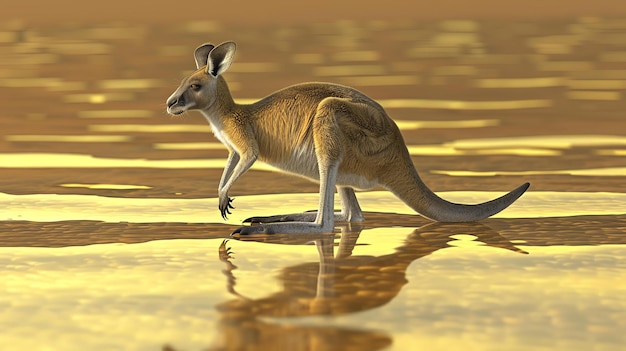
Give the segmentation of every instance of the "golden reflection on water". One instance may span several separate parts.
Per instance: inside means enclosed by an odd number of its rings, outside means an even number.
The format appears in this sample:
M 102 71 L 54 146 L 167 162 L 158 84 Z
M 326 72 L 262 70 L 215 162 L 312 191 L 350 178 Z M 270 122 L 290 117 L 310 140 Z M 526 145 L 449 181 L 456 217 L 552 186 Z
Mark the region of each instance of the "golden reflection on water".
M 64 55 L 96 55 L 109 54 L 111 51 L 111 46 L 107 44 L 80 40 L 67 40 L 54 43 L 56 44 L 49 49 L 53 53 Z
M 535 148 L 498 148 L 476 149 L 459 149 L 455 147 L 444 144 L 445 145 L 407 145 L 408 150 L 411 155 L 430 156 L 446 156 L 469 155 L 507 155 L 530 156 L 558 156 L 562 154 L 562 152 L 555 150 Z
M 471 76 L 476 74 L 480 71 L 476 67 L 467 65 L 456 65 L 452 66 L 443 66 L 434 68 L 432 72 L 434 76 Z
M 58 78 L 8 78 L 0 79 L 0 86 L 3 87 L 14 88 L 37 87 L 53 88 L 61 86 L 64 82 Z
M 98 87 L 105 90 L 126 89 L 147 89 L 161 86 L 164 83 L 160 80 L 156 79 L 110 79 L 108 80 L 103 80 L 98 82 Z
M 127 142 L 133 139 L 131 136 L 119 135 L 8 135 L 4 137 L 4 140 L 12 142 L 57 142 L 80 143 L 94 143 L 117 142 Z
M 561 149 L 570 149 L 576 147 L 592 147 L 622 145 L 626 145 L 626 138 L 621 136 L 605 135 L 548 135 L 546 136 L 529 136 L 498 138 L 472 139 L 462 139 L 444 143 L 440 145 L 407 145 L 409 152 L 413 155 L 509 155 L 532 156 L 558 156 L 562 154 Z M 523 174 L 574 174 L 592 173 L 590 170 L 562 171 L 528 171 Z M 497 120 L 473 120 L 466 124 L 460 123 L 459 128 L 464 127 L 468 128 L 476 126 L 495 124 Z M 413 126 L 419 126 L 421 122 L 410 123 L 404 124 L 401 120 L 398 126 L 408 129 Z M 612 175 L 612 171 L 594 171 L 593 173 L 600 175 Z M 453 126 L 454 122 L 442 121 L 441 128 L 446 125 Z M 609 155 L 619 155 L 619 151 L 615 152 L 609 151 Z M 607 154 L 599 150 L 598 154 Z M 427 124 L 420 126 L 428 127 L 428 121 Z
M 109 222 L 131 222 L 135 223 L 166 222 L 202 223 L 210 222 L 222 223 L 217 206 L 218 200 L 214 198 L 204 199 L 115 198 L 90 195 L 12 195 L 0 193 L 0 199 L 5 206 L 0 216 L 0 220 L 57 221 L 80 220 L 91 220 Z M 603 193 L 530 191 L 506 210 L 498 214 L 493 218 L 527 218 L 560 217 L 587 215 L 617 215 L 626 213 L 626 194 L 618 193 Z M 263 214 L 274 214 L 300 212 L 316 208 L 319 194 L 305 193 L 296 195 L 292 194 L 237 196 L 237 209 L 229 218 L 228 223 L 239 224 L 246 218 Z M 356 193 L 362 208 L 366 211 L 382 212 L 415 215 L 415 212 L 389 192 L 382 191 Z M 439 195 L 453 202 L 466 203 L 478 203 L 500 196 L 502 192 L 460 191 L 456 192 L 438 192 Z M 272 213 L 268 213 L 268 209 L 272 209 Z
M 377 51 L 369 50 L 356 50 L 352 51 L 341 51 L 331 56 L 332 60 L 337 61 L 346 61 L 350 62 L 367 61 L 380 61 L 380 55 Z
M 210 125 L 171 124 L 164 125 L 144 124 L 99 124 L 97 125 L 92 125 L 88 126 L 88 130 L 95 132 L 129 132 L 152 133 L 170 133 L 191 132 L 208 133 L 212 131 Z
M 383 75 L 386 73 L 384 66 L 378 65 L 344 65 L 342 66 L 323 66 L 315 67 L 314 71 L 314 75 L 319 76 L 325 77 L 334 76 L 365 76 L 372 75 L 370 76 Z
M 107 102 L 120 101 L 131 101 L 135 99 L 135 95 L 131 93 L 107 93 L 99 94 L 80 93 L 74 94 L 65 95 L 63 99 L 67 103 L 82 103 L 99 104 L 103 104 Z
M 207 242 L 182 240 L 157 242 L 135 245 L 110 244 L 56 249 L 0 248 L 1 274 L 3 278 L 0 284 L 1 328 L 11 333 L 3 333 L 2 341 L 19 349 L 36 350 L 45 345 L 51 349 L 76 349 L 76 345 L 88 350 L 123 349 L 145 349 L 150 345 L 157 350 L 165 342 L 173 340 L 194 345 L 207 345 L 216 333 L 206 329 L 208 321 L 218 318 L 212 305 L 228 297 L 222 285 L 213 283 L 207 272 L 219 273 L 220 261 L 207 259 L 207 252 L 211 247 Z M 155 338 L 154 330 L 159 330 L 160 337 Z M 258 283 L 265 288 L 264 282 Z
M 78 111 L 78 117 L 81 118 L 138 118 L 147 118 L 153 116 L 153 111 L 147 110 L 140 110 L 96 110 Z
M 501 175 L 509 176 L 516 175 L 514 176 L 529 175 L 562 175 L 585 176 L 626 176 L 626 167 L 609 167 L 607 168 L 577 169 L 575 170 L 553 170 L 531 171 L 476 171 L 454 170 L 432 170 L 431 173 L 436 174 L 443 174 L 451 176 L 464 177 L 491 177 Z
M 490 78 L 476 79 L 475 84 L 477 87 L 484 88 L 538 88 L 564 86 L 568 80 L 563 77 L 536 77 L 534 78 Z
M 572 80 L 567 83 L 571 89 L 592 90 L 621 90 L 626 89 L 626 80 L 608 79 L 604 79 L 600 80 Z
M 121 190 L 144 189 L 151 189 L 150 186 L 139 185 L 119 184 L 92 184 L 70 183 L 65 184 L 60 184 L 61 187 L 72 188 L 77 188 L 100 189 L 108 189 Z
M 621 93 L 616 91 L 571 91 L 566 93 L 567 98 L 574 100 L 589 100 L 610 101 L 617 101 L 621 99 Z
M 593 70 L 576 72 L 572 72 L 572 77 L 576 79 L 587 80 L 610 80 L 617 79 L 622 80 L 626 79 L 626 71 L 619 69 L 602 69 L 600 70 Z
M 351 86 L 392 86 L 415 85 L 419 83 L 420 79 L 416 76 L 393 76 L 385 75 L 383 76 L 377 76 L 355 77 L 340 77 L 339 80 L 340 83 Z
M 478 128 L 496 126 L 500 124 L 500 121 L 496 119 L 477 119 L 473 120 L 444 121 L 422 121 L 400 120 L 394 120 L 394 121 L 400 130 L 406 130 L 428 128 Z
M 471 101 L 449 100 L 434 100 L 412 99 L 382 99 L 377 101 L 385 108 L 430 108 L 439 109 L 462 110 L 507 110 L 516 109 L 539 108 L 548 107 L 552 105 L 552 100 L 543 99 L 523 100 L 489 101 Z
M 599 155 L 619 156 L 626 156 L 626 149 L 616 149 L 614 150 L 598 150 L 595 152 Z
M 238 73 L 258 73 L 275 72 L 280 70 L 280 66 L 274 62 L 238 62 L 238 65 L 234 65 L 230 69 L 231 72 Z
M 225 159 L 153 160 L 145 159 L 105 158 L 82 154 L 31 153 L 0 153 L 0 164 L 13 168 L 157 168 L 172 169 L 223 168 L 226 161 Z M 273 168 L 260 162 L 253 165 L 252 169 L 263 170 L 272 170 Z
M 601 54 L 600 53 L 599 59 L 600 61 L 609 62 L 626 62 L 626 51 L 615 51 L 613 52 L 605 52 Z
M 593 62 L 583 61 L 541 61 L 536 63 L 537 69 L 541 71 L 560 72 L 567 72 L 586 71 L 591 70 L 595 68 L 595 64 Z
M 320 64 L 324 62 L 324 55 L 319 53 L 298 53 L 292 55 L 292 62 L 299 64 L 312 65 L 316 65 Z
M 218 142 L 193 142 L 195 143 L 187 142 L 180 143 L 157 143 L 153 144 L 154 149 L 167 150 L 216 150 L 226 150 L 226 147 L 222 143 Z
M 331 235 L 249 237 L 245 241 L 199 240 L 167 240 L 136 244 L 107 244 L 59 248 L 0 248 L 0 307 L 0 327 L 7 332 L 2 341 L 18 349 L 35 349 L 44 342 L 53 349 L 69 349 L 76 345 L 92 350 L 116 348 L 141 349 L 170 343 L 181 349 L 234 349 L 250 347 L 275 349 L 289 338 L 298 345 L 317 340 L 320 346 L 306 349 L 321 350 L 328 342 L 349 347 L 353 340 L 334 337 L 329 328 L 351 336 L 357 325 L 360 342 L 370 340 L 375 343 L 358 349 L 373 350 L 390 344 L 393 334 L 393 349 L 406 350 L 421 346 L 452 350 L 460 343 L 470 348 L 520 350 L 535 346 L 550 347 L 557 339 L 560 347 L 615 347 L 623 341 L 626 284 L 619 284 L 626 268 L 620 259 L 626 252 L 626 245 L 592 246 L 516 246 L 491 228 L 481 224 L 438 224 L 415 228 L 380 227 L 369 229 L 346 227 L 338 238 Z M 307 336 L 293 341 L 305 331 Z
M 626 145 L 626 137 L 615 135 L 548 135 L 540 136 L 527 136 L 500 138 L 468 139 L 457 140 L 445 144 L 461 149 L 484 148 L 511 148 L 522 147 L 545 148 L 568 149 L 574 147 L 588 147 L 614 145 Z

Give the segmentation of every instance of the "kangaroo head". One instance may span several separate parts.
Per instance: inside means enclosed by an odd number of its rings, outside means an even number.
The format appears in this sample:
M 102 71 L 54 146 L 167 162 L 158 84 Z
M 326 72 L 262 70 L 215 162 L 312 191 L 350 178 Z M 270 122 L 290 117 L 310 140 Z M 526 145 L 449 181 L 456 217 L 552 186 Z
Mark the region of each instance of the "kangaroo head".
M 195 49 L 194 54 L 197 70 L 187 77 L 183 79 L 180 85 L 167 100 L 167 112 L 176 115 L 181 114 L 189 110 L 203 110 L 211 108 L 217 99 L 217 89 L 218 77 L 228 69 L 232 62 L 236 48 L 235 42 L 226 42 L 216 46 L 209 44 L 204 44 Z

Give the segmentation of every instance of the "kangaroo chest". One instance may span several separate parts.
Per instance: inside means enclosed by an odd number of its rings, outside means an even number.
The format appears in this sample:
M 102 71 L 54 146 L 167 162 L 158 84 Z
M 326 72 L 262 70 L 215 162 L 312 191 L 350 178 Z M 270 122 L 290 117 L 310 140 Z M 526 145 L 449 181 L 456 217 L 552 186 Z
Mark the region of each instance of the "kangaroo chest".
M 203 115 L 210 125 L 213 133 L 216 138 L 229 149 L 235 149 L 234 146 L 228 137 L 223 131 L 223 126 L 217 119 L 212 116 L 207 114 L 203 110 Z

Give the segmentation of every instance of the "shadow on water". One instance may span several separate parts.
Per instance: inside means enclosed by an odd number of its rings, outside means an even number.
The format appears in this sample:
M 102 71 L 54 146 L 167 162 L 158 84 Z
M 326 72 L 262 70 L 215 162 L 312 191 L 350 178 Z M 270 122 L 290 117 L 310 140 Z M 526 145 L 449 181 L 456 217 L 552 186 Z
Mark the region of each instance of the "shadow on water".
M 626 227 L 626 215 L 562 217 L 523 219 L 489 219 L 480 223 L 431 223 L 418 216 L 380 213 L 367 213 L 363 224 L 339 225 L 340 235 L 337 243 L 337 234 L 293 235 L 267 235 L 245 236 L 224 240 L 218 251 L 218 258 L 225 266 L 223 270 L 226 290 L 234 297 L 215 306 L 219 315 L 217 340 L 208 350 L 254 350 L 277 349 L 302 350 L 380 350 L 392 344 L 392 335 L 382 331 L 358 327 L 325 326 L 286 322 L 283 318 L 314 316 L 337 316 L 367 311 L 383 306 L 393 301 L 408 282 L 407 269 L 414 261 L 454 246 L 455 236 L 460 235 L 475 237 L 474 241 L 486 246 L 521 254 L 528 254 L 521 246 L 592 246 L 610 244 L 626 244 L 626 237 L 620 229 Z M 226 224 L 170 223 L 112 223 L 89 221 L 48 222 L 0 221 L 0 247 L 62 247 L 109 243 L 141 243 L 156 240 L 199 239 L 218 239 L 229 238 L 229 233 L 237 227 Z M 232 259 L 231 244 L 235 241 L 285 245 L 316 245 L 319 261 L 300 263 L 283 269 L 278 273 L 279 290 L 256 299 L 239 292 L 237 286 L 237 267 Z M 361 255 L 352 254 L 360 244 L 359 239 L 363 230 L 396 230 L 406 228 L 406 237 L 392 253 Z M 238 248 L 237 256 L 246 255 L 245 245 Z M 175 350 L 176 345 L 165 345 L 162 350 Z
M 253 350 L 276 349 L 303 350 L 380 350 L 392 344 L 392 336 L 375 330 L 298 325 L 271 322 L 273 318 L 300 317 L 320 315 L 333 316 L 365 311 L 386 305 L 393 300 L 408 282 L 406 275 L 408 266 L 416 260 L 452 246 L 453 236 L 461 234 L 473 236 L 484 245 L 521 254 L 528 254 L 510 241 L 522 242 L 526 245 L 595 245 L 607 243 L 626 243 L 626 238 L 616 233 L 602 233 L 601 228 L 597 227 L 595 233 L 590 230 L 597 221 L 611 220 L 626 224 L 626 215 L 612 218 L 555 218 L 532 220 L 490 220 L 490 224 L 476 223 L 431 223 L 418 227 L 408 234 L 401 245 L 393 253 L 376 256 L 358 256 L 352 255 L 364 226 L 360 224 L 342 225 L 340 241 L 335 243 L 335 234 L 243 236 L 236 240 L 261 242 L 271 244 L 301 245 L 315 244 L 319 255 L 319 262 L 304 263 L 289 267 L 280 272 L 278 278 L 282 285 L 282 290 L 261 298 L 251 298 L 239 293 L 237 289 L 237 267 L 234 263 L 229 241 L 225 239 L 219 249 L 219 259 L 224 262 L 227 289 L 235 298 L 216 306 L 220 314 L 219 329 L 220 341 L 208 350 Z M 579 234 L 560 238 L 550 237 L 550 233 L 562 233 L 562 227 L 582 229 Z M 495 226 L 517 238 L 504 237 Z M 174 350 L 169 345 L 163 350 Z
M 219 256 L 226 266 L 225 271 L 228 291 L 238 297 L 216 306 L 222 317 L 219 325 L 223 343 L 211 350 L 236 349 L 344 350 L 349 345 L 350 349 L 369 350 L 379 350 L 392 344 L 392 336 L 376 331 L 282 325 L 265 321 L 263 317 L 301 317 L 315 315 L 338 315 L 369 310 L 389 303 L 407 283 L 406 269 L 413 261 L 447 247 L 451 233 L 461 232 L 477 236 L 488 245 L 524 253 L 486 225 L 476 223 L 463 225 L 432 223 L 416 229 L 406 237 L 404 244 L 391 254 L 376 256 L 352 256 L 353 252 L 364 226 L 360 224 L 341 225 L 341 239 L 335 249 L 335 234 L 251 236 L 238 238 L 241 240 L 278 244 L 297 245 L 314 243 L 319 253 L 319 262 L 305 263 L 287 268 L 281 272 L 278 279 L 282 281 L 283 290 L 260 299 L 249 298 L 236 291 L 236 266 L 232 262 L 227 239 L 220 245 Z

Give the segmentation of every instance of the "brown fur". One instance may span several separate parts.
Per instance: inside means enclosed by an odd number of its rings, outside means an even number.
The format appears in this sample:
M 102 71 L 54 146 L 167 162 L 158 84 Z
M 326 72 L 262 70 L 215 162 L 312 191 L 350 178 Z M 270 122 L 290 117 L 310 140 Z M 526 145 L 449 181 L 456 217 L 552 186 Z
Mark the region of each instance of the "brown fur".
M 196 49 L 195 56 L 198 70 L 185 79 L 168 100 L 168 112 L 176 114 L 192 109 L 200 110 L 212 126 L 216 136 L 231 152 L 219 187 L 220 209 L 224 218 L 231 207 L 228 191 L 234 182 L 258 159 L 285 171 L 320 182 L 320 202 L 317 214 L 296 214 L 279 217 L 254 217 L 251 221 L 259 220 L 264 222 L 293 221 L 289 223 L 274 223 L 241 228 L 240 233 L 269 232 L 308 232 L 331 231 L 335 220 L 363 220 L 353 189 L 368 189 L 380 184 L 391 191 L 422 215 L 438 221 L 475 221 L 492 215 L 507 207 L 527 189 L 528 183 L 502 197 L 480 205 L 464 205 L 451 203 L 438 197 L 423 183 L 414 167 L 398 127 L 378 103 L 355 89 L 331 83 L 304 83 L 280 90 L 250 105 L 239 105 L 234 102 L 225 80 L 221 75 L 231 64 L 235 48 L 234 43 L 225 43 L 216 47 L 206 44 Z M 342 214 L 333 215 L 334 186 L 339 187 L 342 200 Z

